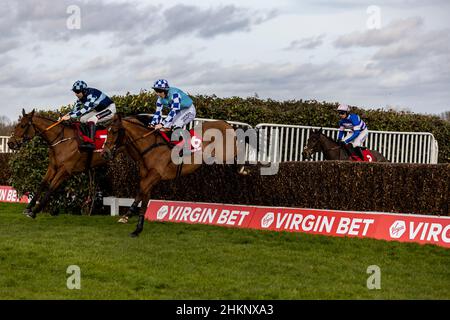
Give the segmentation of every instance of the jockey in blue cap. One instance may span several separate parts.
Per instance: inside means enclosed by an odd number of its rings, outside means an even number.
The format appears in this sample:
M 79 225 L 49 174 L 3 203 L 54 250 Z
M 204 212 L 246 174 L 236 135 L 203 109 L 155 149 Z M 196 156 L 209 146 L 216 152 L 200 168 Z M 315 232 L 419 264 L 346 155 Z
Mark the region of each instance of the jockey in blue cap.
M 350 149 L 354 148 L 355 153 L 364 161 L 364 157 L 361 148 L 366 139 L 368 135 L 368 130 L 367 126 L 363 120 L 357 115 L 353 113 L 350 113 L 350 109 L 348 105 L 340 104 L 337 109 L 340 118 L 339 125 L 339 130 L 338 139 L 339 143 L 345 147 L 350 147 Z M 345 133 L 344 129 L 350 129 L 350 132 L 344 137 Z M 352 150 L 349 150 L 351 155 Z
M 68 120 L 71 118 L 79 118 L 81 123 L 87 123 L 88 127 L 89 138 L 94 141 L 96 124 L 105 122 L 113 118 L 113 117 L 116 112 L 116 107 L 113 101 L 106 95 L 98 89 L 88 87 L 84 81 L 78 80 L 72 85 L 72 90 L 78 99 L 72 111 L 62 117 L 61 120 Z M 79 147 L 94 149 L 95 147 L 92 143 L 85 142 Z
M 158 79 L 152 87 L 158 97 L 156 104 L 156 110 L 150 124 L 156 129 L 166 128 L 171 129 L 180 128 L 194 120 L 196 114 L 196 110 L 192 100 L 186 93 L 179 89 L 174 87 L 170 87 L 168 81 L 164 79 Z M 163 108 L 171 109 L 164 121 L 162 121 L 161 113 Z

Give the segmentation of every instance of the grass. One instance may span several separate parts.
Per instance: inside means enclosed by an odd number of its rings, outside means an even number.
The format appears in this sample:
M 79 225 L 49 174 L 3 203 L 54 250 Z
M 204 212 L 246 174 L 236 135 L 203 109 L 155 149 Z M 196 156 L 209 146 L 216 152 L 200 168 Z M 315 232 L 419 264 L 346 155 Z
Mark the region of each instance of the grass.
M 128 237 L 135 224 L 123 225 L 116 222 L 117 218 L 107 216 L 39 215 L 35 221 L 20 214 L 25 205 L 0 203 L 0 299 L 450 299 L 450 250 L 431 245 L 379 241 L 370 239 L 337 238 L 305 234 L 224 228 L 212 226 L 146 222 L 144 231 L 138 239 Z M 69 275 L 65 272 L 71 264 L 81 268 L 81 290 L 69 290 L 66 285 Z M 372 264 L 381 268 L 381 290 L 368 290 L 366 283 L 369 275 L 366 270 Z

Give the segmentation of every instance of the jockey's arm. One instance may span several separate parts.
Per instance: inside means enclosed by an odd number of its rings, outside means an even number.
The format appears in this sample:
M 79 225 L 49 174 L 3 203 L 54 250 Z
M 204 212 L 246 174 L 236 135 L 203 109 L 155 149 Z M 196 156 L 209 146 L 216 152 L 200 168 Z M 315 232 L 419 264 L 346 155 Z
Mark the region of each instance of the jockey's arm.
M 354 140 L 356 138 L 357 138 L 361 131 L 359 130 L 354 130 L 352 136 L 349 138 L 345 140 L 346 145 L 347 144 Z
M 340 126 L 337 140 L 340 141 L 343 139 L 345 133 L 344 128 L 343 126 Z
M 161 121 L 161 113 L 163 108 L 163 104 L 161 103 L 159 97 L 156 103 L 156 110 L 151 121 L 150 122 L 149 126 L 154 126 L 160 123 Z

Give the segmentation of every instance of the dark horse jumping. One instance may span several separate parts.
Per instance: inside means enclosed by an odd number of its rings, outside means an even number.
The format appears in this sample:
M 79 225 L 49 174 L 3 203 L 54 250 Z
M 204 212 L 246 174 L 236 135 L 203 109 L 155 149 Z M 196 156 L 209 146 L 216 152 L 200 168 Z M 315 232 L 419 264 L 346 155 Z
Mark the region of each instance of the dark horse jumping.
M 104 156 L 109 160 L 113 158 L 117 151 L 125 150 L 139 165 L 140 189 L 130 209 L 118 222 L 126 223 L 131 215 L 139 212 L 138 206 L 142 202 L 137 225 L 135 231 L 130 234 L 134 238 L 142 232 L 144 225 L 144 218 L 152 188 L 161 180 L 170 180 L 182 175 L 186 175 L 195 171 L 202 165 L 203 151 L 183 155 L 183 164 L 177 164 L 172 161 L 172 155 L 177 153 L 164 137 L 160 131 L 146 126 L 136 117 L 132 116 L 124 118 L 116 114 L 110 127 L 104 149 Z M 203 123 L 202 128 L 202 137 L 206 137 L 204 133 L 211 129 L 224 137 L 222 144 L 210 149 L 212 157 L 222 160 L 222 163 L 234 163 L 237 152 L 236 136 L 233 127 L 226 122 L 221 120 Z M 200 141 L 202 150 L 206 150 L 211 143 L 216 141 L 212 139 L 209 141 Z M 233 139 L 233 150 L 229 150 L 227 142 L 229 138 Z M 201 153 L 200 164 L 197 157 L 199 153 Z M 240 173 L 245 174 L 242 167 Z
M 24 211 L 26 215 L 32 218 L 45 207 L 51 195 L 61 184 L 65 180 L 75 173 L 86 171 L 88 165 L 91 168 L 103 165 L 107 162 L 98 152 L 79 152 L 78 131 L 71 125 L 60 122 L 35 114 L 34 110 L 27 115 L 23 109 L 21 121 L 15 127 L 12 135 L 9 140 L 8 145 L 11 150 L 18 150 L 26 142 L 30 140 L 35 136 L 40 136 L 45 140 L 49 147 L 49 163 L 47 171 L 37 191 Z M 43 197 L 40 196 L 46 189 L 47 191 Z
M 338 143 L 331 138 L 322 133 L 322 128 L 312 132 L 304 149 L 302 154 L 304 159 L 310 159 L 314 153 L 319 152 L 323 152 L 325 160 L 351 160 L 351 157 L 346 149 Z M 373 157 L 371 161 L 382 162 L 388 162 L 388 160 L 380 153 L 378 151 L 370 150 Z

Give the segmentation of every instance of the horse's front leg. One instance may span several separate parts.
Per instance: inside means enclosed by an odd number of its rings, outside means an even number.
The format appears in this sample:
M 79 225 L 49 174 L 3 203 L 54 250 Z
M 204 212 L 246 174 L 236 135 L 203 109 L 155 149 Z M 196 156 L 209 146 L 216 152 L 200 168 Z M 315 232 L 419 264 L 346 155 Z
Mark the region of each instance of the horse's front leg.
M 49 183 L 45 180 L 43 180 L 40 185 L 38 189 L 26 207 L 23 212 L 23 214 L 28 215 L 32 212 L 32 210 L 40 198 L 43 192 L 48 189 L 49 185 Z
M 137 193 L 137 195 L 134 201 L 126 213 L 126 214 L 121 217 L 117 222 L 122 223 L 126 224 L 131 216 L 139 214 L 139 203 L 141 202 L 142 198 L 142 192 L 140 187 Z M 145 176 L 147 173 L 147 169 L 146 171 L 145 167 L 141 166 L 140 169 L 140 176 Z
M 37 204 L 27 216 L 32 217 L 30 218 L 35 218 L 37 213 L 38 213 L 45 207 L 49 200 L 51 195 L 61 184 L 61 183 L 67 179 L 69 175 L 67 171 L 64 169 L 60 169 L 56 174 L 50 184 L 48 189 L 41 202 L 40 200 Z
M 36 204 L 40 199 L 43 192 L 49 188 L 50 184 L 56 173 L 56 171 L 52 165 L 50 164 L 44 177 L 38 189 L 33 197 L 23 212 L 24 214 L 29 215 L 33 212 L 32 211 Z
M 138 222 L 136 228 L 130 235 L 132 237 L 136 237 L 143 231 L 144 223 L 144 219 L 147 208 L 148 201 L 150 197 L 150 193 L 152 188 L 161 180 L 160 174 L 155 170 L 150 170 L 145 178 L 141 179 L 140 186 L 142 203 L 139 216 Z
M 118 221 L 119 223 L 123 223 L 126 224 L 131 216 L 136 215 L 139 213 L 139 203 L 141 202 L 142 198 L 142 192 L 139 190 L 137 195 L 134 201 L 126 213 L 126 214 L 121 217 Z

